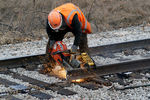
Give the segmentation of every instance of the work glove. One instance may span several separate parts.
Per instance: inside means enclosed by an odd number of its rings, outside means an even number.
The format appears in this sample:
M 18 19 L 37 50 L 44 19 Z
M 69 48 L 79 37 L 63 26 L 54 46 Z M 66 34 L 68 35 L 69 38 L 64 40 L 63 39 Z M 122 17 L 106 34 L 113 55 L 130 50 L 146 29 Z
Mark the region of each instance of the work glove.
M 77 46 L 75 45 L 74 44 L 71 48 L 71 52 L 74 53 L 78 52 L 77 51 Z
M 52 49 L 55 42 L 55 40 L 50 40 L 50 41 L 49 45 L 51 49 Z
M 47 49 L 46 47 L 47 51 L 45 52 L 48 52 L 50 54 L 52 50 L 53 46 L 55 42 L 55 40 L 50 40 L 48 41 L 49 43 L 47 45 Z

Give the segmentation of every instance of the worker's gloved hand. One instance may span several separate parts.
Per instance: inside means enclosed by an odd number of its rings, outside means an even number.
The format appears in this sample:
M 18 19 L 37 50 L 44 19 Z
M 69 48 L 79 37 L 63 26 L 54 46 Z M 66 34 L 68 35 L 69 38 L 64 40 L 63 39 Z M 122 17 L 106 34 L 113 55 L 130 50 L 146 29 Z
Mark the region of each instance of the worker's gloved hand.
M 47 44 L 47 48 L 49 55 L 51 53 L 53 46 L 55 42 L 55 40 L 49 40 L 49 43 Z
M 77 46 L 75 45 L 74 44 L 71 48 L 71 52 L 74 53 L 78 52 L 77 51 Z
M 52 48 L 55 42 L 55 40 L 50 40 L 50 41 L 49 45 L 52 50 Z

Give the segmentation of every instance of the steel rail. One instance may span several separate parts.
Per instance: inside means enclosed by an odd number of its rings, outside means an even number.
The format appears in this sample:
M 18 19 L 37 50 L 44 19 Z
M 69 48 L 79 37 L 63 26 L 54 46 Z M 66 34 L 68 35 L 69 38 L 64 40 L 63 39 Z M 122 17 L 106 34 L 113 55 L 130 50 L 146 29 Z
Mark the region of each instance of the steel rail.
M 100 46 L 96 47 L 93 47 L 89 49 L 90 53 L 91 56 L 102 55 L 103 56 L 117 52 L 125 51 L 131 49 L 129 50 L 142 49 L 148 49 L 149 51 L 150 47 L 150 39 L 142 39 L 144 40 L 139 40 L 126 42 L 118 43 L 107 45 Z
M 137 60 L 133 60 L 125 62 L 118 63 L 105 65 L 96 65 L 96 67 L 90 68 L 86 68 L 86 70 L 76 69 L 72 70 L 68 70 L 67 73 L 67 78 L 68 80 L 72 80 L 76 79 L 85 78 L 99 76 L 107 75 L 112 74 L 124 72 L 131 71 L 141 70 L 146 69 L 150 69 L 150 54 L 148 58 L 148 56 L 145 58 Z
M 30 65 L 36 65 L 41 64 L 46 62 L 45 57 L 46 59 L 46 55 L 45 54 L 42 54 L 38 55 L 22 56 L 24 57 L 20 56 L 21 57 L 15 57 L 4 59 L 0 59 L 0 67 L 13 68 L 14 68 Z
M 102 55 L 102 56 L 111 54 L 115 52 L 119 52 L 125 50 L 132 49 L 130 50 L 139 49 L 145 48 L 146 49 L 150 48 L 150 39 L 145 39 L 143 40 L 139 40 L 127 42 L 113 44 L 107 45 L 102 46 L 94 47 L 89 48 L 90 54 L 92 56 L 98 55 Z M 45 58 L 46 58 L 46 55 L 44 54 L 38 54 L 40 55 L 36 54 L 38 55 L 34 55 L 24 56 L 16 57 L 4 59 L 0 59 L 0 69 L 1 67 L 10 68 L 16 68 L 18 67 L 36 64 L 39 65 L 37 64 L 42 64 L 47 62 Z

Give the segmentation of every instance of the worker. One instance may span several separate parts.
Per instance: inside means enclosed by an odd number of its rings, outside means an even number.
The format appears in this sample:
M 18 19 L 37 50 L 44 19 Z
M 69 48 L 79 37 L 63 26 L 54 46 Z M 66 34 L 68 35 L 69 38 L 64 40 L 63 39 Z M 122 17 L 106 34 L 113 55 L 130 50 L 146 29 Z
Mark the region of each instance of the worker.
M 62 41 L 64 37 L 64 35 L 68 32 L 72 32 L 75 37 L 74 42 L 71 48 L 72 53 L 73 52 L 76 52 L 78 47 L 79 47 L 80 52 L 88 52 L 87 35 L 89 33 L 91 33 L 91 26 L 89 22 L 87 20 L 83 13 L 79 8 L 79 7 L 71 3 L 68 3 L 61 5 L 51 11 L 48 15 L 46 29 L 49 38 L 46 49 L 46 54 L 49 54 L 53 46 L 56 41 Z

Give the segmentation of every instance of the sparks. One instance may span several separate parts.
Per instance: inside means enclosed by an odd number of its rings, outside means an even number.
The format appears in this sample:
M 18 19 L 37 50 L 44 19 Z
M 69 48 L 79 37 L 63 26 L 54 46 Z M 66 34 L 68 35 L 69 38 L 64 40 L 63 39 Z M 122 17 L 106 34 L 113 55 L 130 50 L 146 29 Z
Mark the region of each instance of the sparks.
M 67 73 L 65 69 L 65 68 L 62 67 L 58 65 L 56 65 L 52 70 L 53 73 L 57 76 L 61 78 L 62 78 L 66 79 L 66 75 Z
M 80 83 L 86 81 L 83 79 L 75 79 L 77 80 L 72 80 L 73 83 Z

